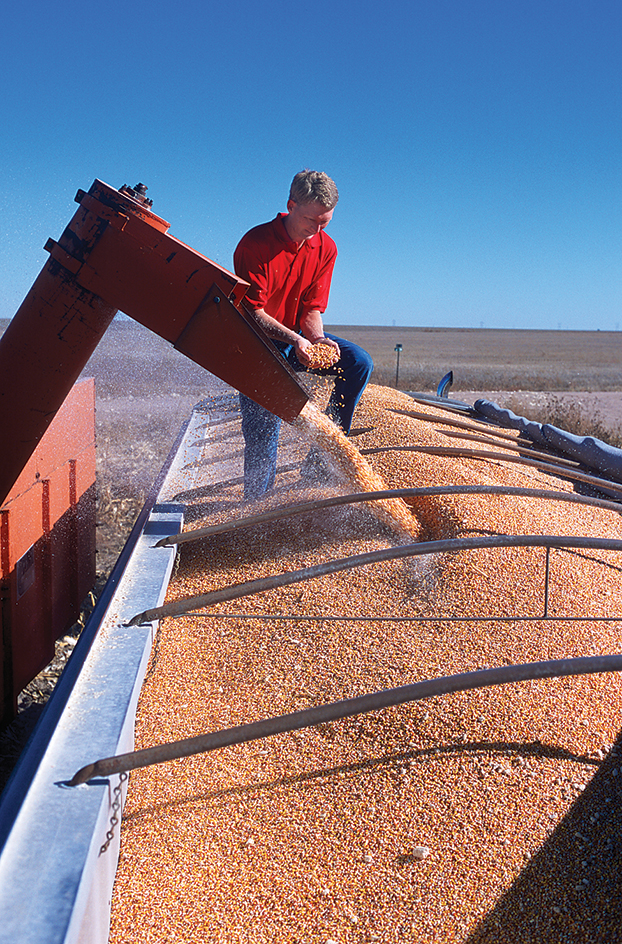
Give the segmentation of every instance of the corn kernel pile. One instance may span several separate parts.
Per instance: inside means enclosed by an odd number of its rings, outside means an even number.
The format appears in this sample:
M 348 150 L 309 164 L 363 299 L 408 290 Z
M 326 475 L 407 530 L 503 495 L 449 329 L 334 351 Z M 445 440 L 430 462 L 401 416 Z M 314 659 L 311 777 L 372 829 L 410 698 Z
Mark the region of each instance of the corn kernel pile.
M 388 486 L 384 480 L 361 454 L 357 448 L 329 418 L 320 411 L 315 403 L 310 400 L 292 424 L 306 438 L 322 449 L 326 459 L 330 464 L 333 475 L 353 492 L 366 492 L 386 490 Z M 372 513 L 400 538 L 407 542 L 419 540 L 421 533 L 420 522 L 401 498 L 391 498 L 372 502 L 370 506 Z
M 340 358 L 340 354 L 335 348 L 328 344 L 322 342 L 318 342 L 308 351 L 309 361 L 307 366 L 311 369 L 324 369 L 332 367 Z
M 622 714 L 622 683 L 617 674 L 518 683 L 439 697 L 133 772 L 122 824 L 121 856 L 113 900 L 111 942 L 221 942 L 247 944 L 363 944 L 367 942 L 467 942 L 471 944 L 621 941 L 620 889 L 622 746 L 617 745 Z M 616 552 L 552 550 L 548 621 L 543 620 L 544 550 L 543 548 L 481 550 L 376 564 L 216 606 L 212 616 L 193 615 L 165 621 L 139 703 L 136 739 L 139 748 L 424 679 L 492 666 L 619 651 L 621 622 L 595 622 L 595 618 L 620 616 L 622 559 Z M 385 546 L 397 538 L 364 504 L 309 513 L 184 546 L 168 600 Z M 570 534 L 622 538 L 622 520 L 616 512 L 534 499 L 499 496 L 447 496 L 409 500 L 425 539 L 492 532 Z M 387 450 L 370 455 L 372 467 L 392 487 L 449 484 L 529 485 L 570 491 L 572 484 L 524 465 Z M 412 408 L 409 397 L 387 388 L 369 386 L 357 411 L 359 449 L 410 444 L 447 445 L 442 426 L 391 411 Z M 196 495 L 190 528 L 241 515 L 241 485 L 232 483 L 211 496 Z M 266 507 L 308 499 L 294 472 L 284 471 Z M 441 416 L 436 406 L 417 406 L 417 411 Z

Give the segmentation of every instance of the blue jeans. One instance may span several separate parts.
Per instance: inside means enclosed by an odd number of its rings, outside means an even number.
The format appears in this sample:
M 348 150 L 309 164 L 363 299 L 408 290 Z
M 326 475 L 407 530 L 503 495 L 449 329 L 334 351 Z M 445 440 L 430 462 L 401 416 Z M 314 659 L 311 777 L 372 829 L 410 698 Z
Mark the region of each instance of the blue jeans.
M 273 488 L 276 474 L 277 453 L 281 419 L 240 393 L 240 404 L 242 419 L 242 430 L 245 442 L 244 467 L 244 498 L 249 499 L 258 498 Z M 335 375 L 336 379 L 326 412 L 346 434 L 350 431 L 354 411 L 373 371 L 373 362 L 369 354 L 358 345 L 327 333 L 326 336 L 338 342 L 341 353 L 340 359 L 333 367 L 313 372 L 322 375 Z M 291 345 L 273 342 L 295 371 L 307 371 L 306 367 L 299 362 Z

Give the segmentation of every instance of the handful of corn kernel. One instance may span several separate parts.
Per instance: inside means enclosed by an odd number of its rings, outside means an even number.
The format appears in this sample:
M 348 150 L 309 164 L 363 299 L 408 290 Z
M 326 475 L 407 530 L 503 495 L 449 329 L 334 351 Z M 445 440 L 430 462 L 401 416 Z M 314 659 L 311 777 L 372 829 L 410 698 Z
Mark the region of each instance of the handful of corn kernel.
M 323 342 L 318 342 L 307 352 L 310 360 L 307 366 L 312 369 L 330 368 L 340 359 L 340 354 L 337 349 Z

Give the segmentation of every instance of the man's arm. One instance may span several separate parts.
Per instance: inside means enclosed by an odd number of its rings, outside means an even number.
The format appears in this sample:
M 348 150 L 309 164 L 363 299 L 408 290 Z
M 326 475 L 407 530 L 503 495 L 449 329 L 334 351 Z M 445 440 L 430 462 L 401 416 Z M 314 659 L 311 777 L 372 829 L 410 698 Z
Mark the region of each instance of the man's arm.
M 270 338 L 291 344 L 294 348 L 299 361 L 303 364 L 308 364 L 310 360 L 308 352 L 317 343 L 322 342 L 339 350 L 338 344 L 324 336 L 323 322 L 321 313 L 316 310 L 309 311 L 302 316 L 300 321 L 301 335 L 283 325 L 262 309 L 253 309 L 251 313 Z
M 301 315 L 300 322 L 300 327 L 306 339 L 310 341 L 312 345 L 321 342 L 336 349 L 339 353 L 339 348 L 338 343 L 324 336 L 324 330 L 322 314 L 319 310 L 313 309 Z M 301 362 L 306 363 L 306 361 Z

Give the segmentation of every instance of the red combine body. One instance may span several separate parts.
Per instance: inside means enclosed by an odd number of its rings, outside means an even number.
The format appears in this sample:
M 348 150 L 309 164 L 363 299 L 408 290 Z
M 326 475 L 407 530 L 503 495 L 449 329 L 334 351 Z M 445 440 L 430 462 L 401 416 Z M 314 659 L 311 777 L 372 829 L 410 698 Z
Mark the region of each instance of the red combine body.
M 95 571 L 81 562 L 85 553 L 91 559 L 95 526 L 93 514 L 94 454 L 91 413 L 78 402 L 87 389 L 79 386 L 68 404 L 66 399 L 118 309 L 172 343 L 176 349 L 269 410 L 289 422 L 298 415 L 310 396 L 242 303 L 249 284 L 168 234 L 169 224 L 152 212 L 143 184 L 116 190 L 96 179 L 88 193 L 79 190 L 75 200 L 81 205 L 57 242 L 50 239 L 46 245 L 50 257 L 0 341 L 0 500 L 2 511 L 3 660 L 4 672 L 3 691 L 4 717 L 12 712 L 17 693 L 49 658 L 55 638 L 75 616 L 75 602 L 87 593 Z
M 18 694 L 53 657 L 55 640 L 76 620 L 82 602 L 95 582 L 95 514 L 96 492 L 95 469 L 95 397 L 94 380 L 81 380 L 73 387 L 0 509 L 0 573 L 2 600 L 0 611 L 0 651 L 2 658 L 0 721 L 9 720 L 15 713 Z

